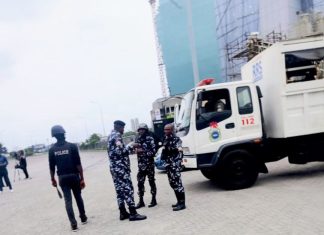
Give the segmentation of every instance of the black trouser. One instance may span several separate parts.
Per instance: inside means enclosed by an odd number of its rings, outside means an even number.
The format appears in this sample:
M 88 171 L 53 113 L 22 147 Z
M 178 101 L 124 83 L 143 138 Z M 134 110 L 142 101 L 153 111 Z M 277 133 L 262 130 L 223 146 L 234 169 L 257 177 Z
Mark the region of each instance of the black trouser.
M 0 169 L 0 191 L 2 191 L 4 186 L 3 183 L 2 177 L 3 178 L 4 178 L 6 184 L 9 188 L 11 191 L 12 187 L 8 176 L 8 172 L 6 168 L 2 169 Z
M 71 225 L 73 225 L 77 224 L 74 213 L 72 203 L 72 196 L 71 191 L 72 191 L 78 207 L 80 217 L 84 217 L 85 216 L 85 212 L 83 200 L 81 195 L 80 180 L 79 176 L 76 174 L 69 174 L 67 175 L 60 175 L 59 178 L 59 182 L 60 186 L 62 189 L 64 197 L 67 214 L 70 221 Z
M 157 190 L 155 182 L 155 168 L 154 163 L 146 163 L 147 165 L 145 169 L 143 169 L 139 168 L 137 176 L 138 184 L 138 194 L 141 198 L 142 197 L 144 196 L 145 188 L 144 183 L 145 185 L 145 180 L 146 176 L 148 176 L 148 180 L 151 188 L 151 192 L 152 196 L 155 196 Z
M 26 178 L 29 178 L 29 175 L 27 170 L 27 166 L 19 165 L 18 165 L 14 168 L 18 169 L 22 169 L 24 173 Z

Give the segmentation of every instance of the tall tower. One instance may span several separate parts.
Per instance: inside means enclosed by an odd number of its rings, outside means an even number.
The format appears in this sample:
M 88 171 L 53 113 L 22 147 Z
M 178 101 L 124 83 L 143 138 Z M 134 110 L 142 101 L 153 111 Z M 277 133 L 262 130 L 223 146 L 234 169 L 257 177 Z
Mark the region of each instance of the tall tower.
M 162 92 L 162 96 L 164 97 L 168 97 L 169 95 L 169 91 L 167 82 L 166 75 L 165 65 L 163 61 L 163 57 L 157 33 L 156 24 L 156 15 L 157 13 L 156 0 L 149 0 L 149 2 L 151 6 L 152 12 L 152 16 L 154 28 L 154 34 L 156 47 L 158 60 L 158 64 L 160 77 L 160 84 Z

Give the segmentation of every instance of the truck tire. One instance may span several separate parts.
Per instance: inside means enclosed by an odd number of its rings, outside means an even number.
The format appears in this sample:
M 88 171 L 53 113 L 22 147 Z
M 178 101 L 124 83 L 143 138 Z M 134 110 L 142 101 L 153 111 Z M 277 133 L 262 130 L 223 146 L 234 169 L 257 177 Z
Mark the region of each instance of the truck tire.
M 256 182 L 258 175 L 258 169 L 257 164 L 254 158 L 248 151 L 244 150 L 235 150 L 229 152 L 224 155 L 224 157 L 220 159 L 218 171 L 219 175 L 216 180 L 222 188 L 229 190 L 234 190 L 247 188 L 251 186 Z
M 215 169 L 213 168 L 203 168 L 199 170 L 201 171 L 201 172 L 207 179 L 214 180 L 217 178 L 215 171 Z

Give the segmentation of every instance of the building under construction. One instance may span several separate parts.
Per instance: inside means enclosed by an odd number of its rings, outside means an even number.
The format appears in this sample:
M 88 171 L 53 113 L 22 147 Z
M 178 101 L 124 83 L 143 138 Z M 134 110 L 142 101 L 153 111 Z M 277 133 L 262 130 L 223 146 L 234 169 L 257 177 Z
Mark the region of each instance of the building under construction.
M 323 32 L 324 28 L 324 19 L 322 14 L 324 10 L 324 0 L 203 0 L 150 0 L 156 32 L 156 38 L 162 89 L 164 96 L 173 95 L 185 92 L 194 86 L 198 75 L 198 81 L 207 77 L 215 77 L 217 82 L 239 80 L 241 66 L 250 58 L 275 42 L 286 39 L 300 37 Z
M 203 0 L 150 0 L 156 32 L 156 42 L 160 73 L 161 86 L 164 97 L 153 102 L 151 114 L 153 125 L 156 132 L 162 134 L 163 126 L 167 123 L 173 122 L 174 106 L 182 101 L 178 95 L 184 93 L 196 85 L 198 81 L 208 77 L 214 77 L 216 83 L 237 80 L 241 80 L 241 67 L 249 60 L 276 42 L 288 39 L 305 37 L 324 33 L 324 18 L 323 14 L 324 0 Z M 317 73 L 323 73 L 323 64 L 316 64 Z

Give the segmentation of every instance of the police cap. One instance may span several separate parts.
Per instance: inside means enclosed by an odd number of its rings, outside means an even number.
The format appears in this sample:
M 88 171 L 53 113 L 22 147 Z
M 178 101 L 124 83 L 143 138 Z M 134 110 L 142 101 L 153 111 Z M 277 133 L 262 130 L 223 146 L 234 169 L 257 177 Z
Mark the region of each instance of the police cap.
M 123 121 L 119 120 L 115 120 L 117 121 L 114 121 L 114 125 L 116 125 L 124 127 L 126 125 Z

